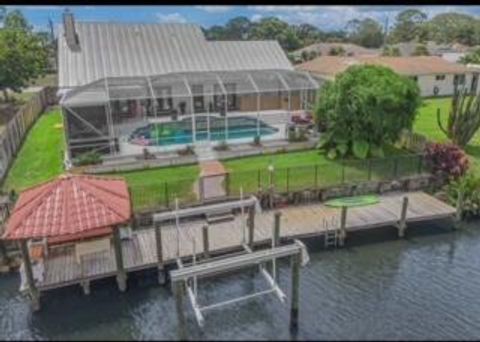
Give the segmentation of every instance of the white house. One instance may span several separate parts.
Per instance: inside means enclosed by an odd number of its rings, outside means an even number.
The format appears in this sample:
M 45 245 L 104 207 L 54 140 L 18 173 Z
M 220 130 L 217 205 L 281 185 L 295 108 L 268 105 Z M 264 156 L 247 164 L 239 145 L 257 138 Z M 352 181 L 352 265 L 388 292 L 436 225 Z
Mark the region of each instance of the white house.
M 350 57 L 322 56 L 310 61 L 297 65 L 295 69 L 309 72 L 316 77 L 323 79 L 332 79 L 338 74 L 346 70 L 349 66 L 359 64 L 366 64 L 381 65 L 390 68 L 399 74 L 411 77 L 418 83 L 422 97 L 441 96 L 446 96 L 453 95 L 454 91 L 456 85 L 478 92 L 478 87 L 479 69 L 469 67 L 459 64 L 449 62 L 440 57 L 436 56 L 398 57 L 362 56 Z

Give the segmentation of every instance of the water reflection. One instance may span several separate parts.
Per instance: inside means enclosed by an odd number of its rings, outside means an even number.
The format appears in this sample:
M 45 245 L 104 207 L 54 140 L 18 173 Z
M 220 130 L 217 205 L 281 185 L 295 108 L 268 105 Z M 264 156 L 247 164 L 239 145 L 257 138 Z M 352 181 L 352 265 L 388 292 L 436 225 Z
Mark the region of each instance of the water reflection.
M 415 226 L 408 231 L 406 240 L 397 240 L 395 228 L 372 233 L 351 235 L 346 249 L 312 253 L 310 265 L 302 270 L 300 294 L 300 320 L 298 336 L 291 336 L 289 330 L 289 304 L 283 305 L 272 295 L 206 312 L 206 325 L 204 331 L 197 327 L 190 307 L 186 301 L 188 336 L 193 339 L 348 339 L 474 339 L 480 335 L 480 241 L 480 234 L 475 221 L 461 231 L 452 231 L 450 225 L 439 222 L 428 226 Z M 156 286 L 156 276 L 154 271 L 150 275 L 137 275 L 129 279 L 129 290 L 125 293 L 118 292 L 114 279 L 93 283 L 91 296 L 84 296 L 80 287 L 72 287 L 45 294 L 42 298 L 42 312 L 32 315 L 27 300 L 17 293 L 18 282 L 17 275 L 0 276 L 0 339 L 173 339 L 177 337 L 174 299 L 169 288 Z M 201 304 L 209 304 L 266 288 L 264 280 L 245 272 L 226 276 L 213 281 L 201 281 L 199 289 Z M 280 263 L 280 283 L 286 294 L 290 295 L 290 264 Z M 308 250 L 320 250 L 324 242 L 318 239 L 308 242 Z

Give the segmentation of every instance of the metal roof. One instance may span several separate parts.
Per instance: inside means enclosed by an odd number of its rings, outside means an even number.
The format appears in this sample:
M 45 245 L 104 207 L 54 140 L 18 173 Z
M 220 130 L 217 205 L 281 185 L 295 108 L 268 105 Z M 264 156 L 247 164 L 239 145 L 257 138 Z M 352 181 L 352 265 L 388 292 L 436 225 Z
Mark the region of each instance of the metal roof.
M 138 76 L 157 75 L 175 72 L 252 70 L 273 69 L 293 70 L 292 65 L 277 41 L 207 41 L 200 27 L 193 24 L 166 23 L 162 24 L 141 24 L 77 22 L 76 27 L 80 47 L 80 51 L 72 51 L 67 45 L 63 32 L 63 25 L 59 29 L 58 49 L 59 65 L 59 84 L 60 88 L 78 87 L 106 77 Z

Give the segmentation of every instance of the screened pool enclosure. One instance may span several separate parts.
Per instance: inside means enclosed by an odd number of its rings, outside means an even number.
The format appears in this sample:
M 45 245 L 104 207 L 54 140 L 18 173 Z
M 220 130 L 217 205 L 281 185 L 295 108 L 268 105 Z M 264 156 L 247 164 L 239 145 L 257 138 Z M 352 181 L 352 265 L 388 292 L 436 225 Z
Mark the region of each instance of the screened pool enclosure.
M 250 71 L 196 72 L 175 73 L 144 77 L 108 77 L 65 92 L 61 101 L 63 111 L 70 159 L 90 150 L 95 150 L 103 154 L 119 156 L 141 154 L 145 148 L 152 152 L 175 149 L 208 141 L 215 143 L 223 141 L 230 143 L 251 142 L 257 136 L 264 140 L 285 139 L 287 135 L 287 127 L 293 115 L 302 115 L 310 110 L 319 86 L 317 81 L 307 73 L 287 70 L 254 70 Z

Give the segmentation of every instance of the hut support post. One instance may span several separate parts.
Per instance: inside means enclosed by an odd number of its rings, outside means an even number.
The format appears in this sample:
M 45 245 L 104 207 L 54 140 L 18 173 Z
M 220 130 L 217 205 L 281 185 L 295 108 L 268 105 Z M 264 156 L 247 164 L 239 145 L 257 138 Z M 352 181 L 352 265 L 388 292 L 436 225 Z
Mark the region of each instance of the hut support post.
M 158 266 L 157 264 L 158 272 L 158 280 L 159 284 L 164 285 L 166 282 L 166 275 L 164 269 L 163 255 L 162 236 L 161 227 L 160 223 L 157 222 L 155 225 L 155 236 L 156 242 L 157 260 Z
M 401 215 L 400 220 L 398 224 L 398 236 L 401 238 L 403 238 L 405 234 L 405 231 L 407 227 L 406 223 L 406 219 L 408 206 L 408 197 L 405 196 L 403 199 L 402 206 Z
M 345 206 L 343 206 L 341 210 L 340 230 L 339 235 L 339 246 L 341 247 L 345 246 L 344 245 L 347 233 L 346 232 L 347 212 L 347 207 Z
M 255 218 L 255 205 L 253 205 L 249 207 L 248 212 L 248 244 L 251 249 L 253 249 L 254 239 Z
M 292 278 L 291 297 L 290 322 L 290 331 L 294 333 L 298 331 L 299 304 L 299 295 L 300 263 L 300 254 L 296 254 L 291 257 Z
M 125 292 L 126 288 L 127 275 L 124 268 L 121 241 L 119 228 L 118 226 L 113 229 L 114 234 L 113 235 L 113 241 L 114 247 L 115 257 L 117 268 L 117 283 L 120 291 Z
M 35 285 L 30 257 L 28 248 L 27 244 L 27 240 L 20 240 L 20 248 L 24 266 L 24 269 L 27 281 L 28 286 L 28 290 L 32 305 L 34 311 L 38 311 L 40 309 L 39 292 Z

